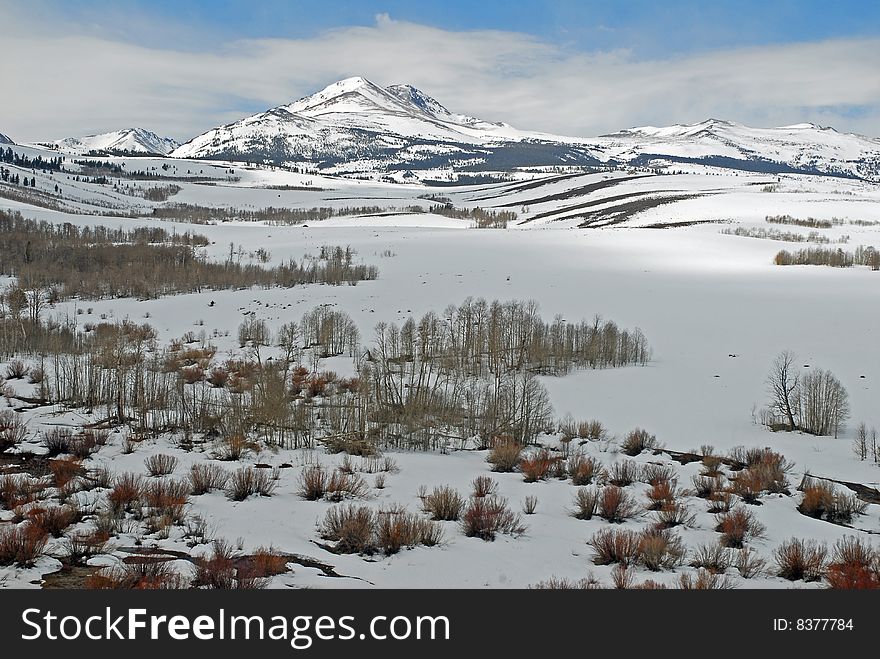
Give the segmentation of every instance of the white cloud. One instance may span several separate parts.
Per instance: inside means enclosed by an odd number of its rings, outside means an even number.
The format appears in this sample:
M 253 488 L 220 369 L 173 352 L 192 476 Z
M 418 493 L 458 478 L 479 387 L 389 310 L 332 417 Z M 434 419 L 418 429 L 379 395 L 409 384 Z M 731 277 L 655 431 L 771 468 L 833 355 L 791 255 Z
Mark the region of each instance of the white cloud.
M 394 20 L 383 13 L 372 27 L 342 27 L 305 39 L 260 39 L 222 43 L 210 52 L 137 45 L 101 35 L 98 31 L 30 24 L 19 16 L 0 16 L 0 33 L 6 54 L 15 53 L 15 61 L 2 67 L 0 90 L 7 102 L 0 103 L 0 131 L 20 140 L 48 139 L 138 125 L 181 139 L 264 108 L 287 103 L 344 76 L 363 75 L 382 85 L 408 81 L 436 98 L 450 109 L 532 130 L 590 136 L 634 125 L 694 122 L 713 116 L 755 125 L 776 125 L 812 121 L 872 135 L 880 134 L 880 75 L 876 63 L 880 39 L 855 39 L 726 50 L 660 60 L 639 60 L 627 51 L 588 53 L 571 51 L 525 34 L 488 30 L 455 32 Z

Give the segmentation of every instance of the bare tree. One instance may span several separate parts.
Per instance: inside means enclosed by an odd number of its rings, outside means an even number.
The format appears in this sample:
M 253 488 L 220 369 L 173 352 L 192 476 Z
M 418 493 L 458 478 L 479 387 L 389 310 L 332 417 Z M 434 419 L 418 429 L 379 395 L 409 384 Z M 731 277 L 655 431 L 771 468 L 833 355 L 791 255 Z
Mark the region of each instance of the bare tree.
M 868 429 L 864 422 L 861 422 L 857 427 L 855 437 L 853 441 L 853 451 L 858 456 L 860 461 L 865 461 L 868 456 L 869 448 Z
M 800 378 L 794 366 L 796 358 L 795 354 L 787 350 L 781 353 L 774 362 L 767 380 L 768 392 L 771 397 L 771 407 L 779 415 L 785 418 L 788 424 L 788 431 L 794 431 L 798 427 L 795 420 L 795 412 L 797 408 L 798 391 L 800 382 Z

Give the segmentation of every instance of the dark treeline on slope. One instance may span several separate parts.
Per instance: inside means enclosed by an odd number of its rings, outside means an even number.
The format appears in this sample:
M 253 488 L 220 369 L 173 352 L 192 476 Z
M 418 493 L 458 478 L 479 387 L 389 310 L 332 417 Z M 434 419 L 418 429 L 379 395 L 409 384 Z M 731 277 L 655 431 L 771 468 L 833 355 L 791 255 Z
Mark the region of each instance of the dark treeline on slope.
M 854 253 L 839 249 L 817 247 L 804 249 L 793 252 L 782 250 L 775 255 L 774 260 L 775 265 L 820 265 L 834 267 L 851 267 L 855 265 L 863 265 L 868 266 L 875 271 L 880 270 L 880 253 L 872 246 L 859 246 Z
M 32 158 L 25 155 L 21 155 L 15 152 L 9 146 L 4 150 L 0 148 L 0 161 L 19 167 L 37 170 L 48 170 L 61 171 L 63 162 L 63 157 L 52 158 L 47 160 L 39 156 Z
M 229 259 L 225 262 L 210 262 L 196 248 L 209 242 L 205 237 L 191 234 L 173 235 L 159 229 L 114 230 L 101 227 L 79 229 L 69 224 L 57 225 L 25 219 L 19 214 L 0 211 L 0 273 L 17 277 L 18 287 L 27 294 L 38 311 L 41 304 L 75 296 L 90 299 L 117 297 L 153 298 L 170 294 L 255 286 L 269 287 L 276 286 L 290 287 L 307 283 L 353 284 L 358 281 L 374 279 L 379 275 L 376 267 L 353 263 L 354 250 L 339 247 L 322 250 L 321 257 L 297 263 L 292 260 L 275 267 L 239 263 Z
M 411 205 L 402 207 L 359 206 L 334 208 L 330 207 L 314 207 L 306 209 L 269 207 L 257 210 L 247 210 L 234 208 L 212 207 L 190 204 L 170 204 L 153 209 L 153 216 L 157 218 L 200 224 L 211 222 L 244 221 L 261 221 L 273 225 L 290 225 L 321 221 L 334 217 L 351 216 L 371 216 L 387 214 L 433 213 L 459 219 L 472 220 L 477 228 L 505 228 L 508 222 L 517 220 L 517 213 L 509 211 L 488 211 L 481 208 L 456 208 L 449 204 L 434 204 L 427 208 L 420 205 Z

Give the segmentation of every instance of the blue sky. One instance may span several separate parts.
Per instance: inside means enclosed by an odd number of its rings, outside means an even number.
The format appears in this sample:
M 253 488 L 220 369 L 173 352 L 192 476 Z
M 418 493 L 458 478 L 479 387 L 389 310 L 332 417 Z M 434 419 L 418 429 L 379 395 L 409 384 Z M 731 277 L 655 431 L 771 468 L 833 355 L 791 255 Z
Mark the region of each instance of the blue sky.
M 601 1 L 593 0 L 449 0 L 438 1 L 390 0 L 355 0 L 316 2 L 312 0 L 137 0 L 57 2 L 52 0 L 39 0 L 32 8 L 96 27 L 125 15 L 187 26 L 192 32 L 192 47 L 209 48 L 217 39 L 306 37 L 341 26 L 372 25 L 377 14 L 387 13 L 395 19 L 453 30 L 475 30 L 490 29 L 523 32 L 583 50 L 629 49 L 643 57 L 749 45 L 778 44 L 880 34 L 880 2 L 861 0 L 710 0 L 683 0 L 663 2 L 656 0 Z M 156 34 L 142 33 L 133 25 L 126 35 L 133 39 L 155 40 Z
M 425 1 L 181 0 L 0 0 L 0 39 L 16 57 L 28 52 L 29 67 L 7 66 L 0 73 L 5 88 L 17 92 L 15 107 L 0 103 L 0 131 L 20 139 L 48 139 L 138 125 L 181 139 L 253 112 L 288 103 L 343 77 L 362 75 L 380 84 L 410 82 L 453 110 L 531 130 L 588 136 L 636 125 L 690 123 L 712 116 L 762 126 L 809 122 L 880 136 L 880 1 L 753 0 L 722 1 L 464 0 Z

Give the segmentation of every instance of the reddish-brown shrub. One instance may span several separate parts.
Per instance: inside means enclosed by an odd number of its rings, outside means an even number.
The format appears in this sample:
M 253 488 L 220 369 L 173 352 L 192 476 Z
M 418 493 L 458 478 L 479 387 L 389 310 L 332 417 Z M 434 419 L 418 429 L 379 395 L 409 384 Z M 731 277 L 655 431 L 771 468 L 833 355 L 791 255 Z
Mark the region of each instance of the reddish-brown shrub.
M 497 483 L 488 476 L 479 476 L 472 481 L 473 491 L 472 497 L 481 498 L 494 494 L 497 489 Z
M 188 581 L 181 575 L 175 571 L 168 561 L 152 560 L 148 557 L 144 557 L 140 560 L 121 563 L 117 566 L 110 568 L 106 568 L 86 578 L 83 586 L 87 589 L 162 590 L 166 589 L 181 589 L 189 587 Z
M 259 577 L 269 577 L 285 573 L 287 570 L 288 557 L 271 546 L 267 548 L 262 546 L 257 548 L 249 558 L 250 562 L 250 572 Z
M 667 529 L 648 528 L 640 533 L 638 546 L 639 562 L 651 571 L 658 571 L 664 569 L 671 569 L 681 564 L 685 556 L 685 551 L 682 539 Z
M 712 477 L 700 475 L 694 475 L 692 479 L 694 487 L 694 495 L 701 498 L 711 498 L 724 487 L 724 481 L 723 477 Z
M 726 547 L 733 548 L 741 548 L 746 541 L 763 535 L 765 528 L 750 511 L 741 506 L 716 516 L 716 530 L 722 534 L 720 542 Z
M 80 459 L 73 457 L 49 460 L 48 464 L 50 472 L 52 473 L 55 486 L 60 489 L 64 488 L 75 478 L 84 474 L 85 470 L 82 468 Z
M 574 485 L 578 486 L 589 485 L 601 473 L 601 464 L 595 459 L 579 454 L 570 457 L 567 462 L 566 466 L 568 474 L 571 478 Z
M 334 548 L 338 553 L 356 553 L 371 554 L 376 551 L 375 537 L 376 515 L 369 507 L 364 506 L 358 507 L 350 504 L 333 506 L 326 513 L 320 530 L 321 538 L 337 542 Z
M 189 501 L 190 483 L 186 481 L 152 480 L 147 483 L 142 492 L 142 498 L 145 505 L 152 509 L 153 515 L 166 518 L 172 523 L 182 523 L 185 517 L 185 508 Z
M 46 447 L 48 457 L 55 457 L 62 454 L 66 454 L 70 453 L 70 445 L 73 435 L 71 429 L 60 427 L 55 427 L 44 433 L 44 444 Z
M 26 516 L 36 527 L 55 538 L 60 538 L 68 527 L 82 518 L 83 513 L 77 505 L 72 504 L 61 506 L 34 507 L 27 511 Z
M 774 556 L 779 568 L 778 575 L 791 581 L 801 580 L 808 581 L 817 581 L 824 575 L 827 552 L 827 548 L 824 544 L 820 544 L 814 540 L 806 541 L 794 538 L 785 542 L 774 551 Z
M 462 515 L 461 524 L 464 534 L 469 537 L 477 537 L 486 541 L 492 541 L 500 533 L 519 535 L 525 532 L 525 528 L 522 524 L 519 515 L 514 513 L 508 508 L 506 500 L 495 495 L 489 495 L 485 497 L 475 497 L 470 500 Z
M 555 465 L 561 461 L 560 457 L 554 456 L 546 449 L 541 449 L 530 456 L 520 458 L 519 465 L 520 472 L 523 474 L 523 481 L 530 483 L 545 479 Z
M 132 512 L 134 504 L 139 503 L 143 490 L 143 480 L 141 476 L 130 473 L 122 473 L 115 478 L 113 488 L 108 495 L 108 501 L 114 514 L 118 516 L 126 512 Z
M 33 481 L 26 475 L 12 474 L 4 474 L 0 476 L 0 505 L 7 509 L 13 509 L 31 502 L 37 499 L 42 488 L 39 482 Z
M 835 589 L 880 589 L 880 554 L 872 547 L 855 536 L 847 536 L 836 543 L 831 561 L 827 568 L 825 576 L 830 588 Z
M 801 503 L 797 507 L 798 511 L 807 516 L 825 520 L 833 523 L 844 524 L 850 523 L 855 515 L 864 514 L 868 504 L 854 495 L 850 495 L 837 491 L 832 483 L 805 477 L 803 482 L 799 489 L 803 492 Z
M 592 547 L 594 552 L 593 561 L 595 565 L 608 565 L 617 563 L 626 565 L 637 564 L 640 554 L 640 534 L 633 531 L 621 529 L 602 529 L 591 537 L 587 544 Z
M 597 511 L 598 516 L 612 523 L 619 523 L 635 516 L 640 512 L 640 508 L 634 499 L 621 488 L 615 485 L 608 485 L 603 488 L 599 497 Z
M 6 566 L 15 564 L 24 567 L 32 566 L 36 560 L 42 553 L 45 548 L 48 537 L 47 533 L 37 525 L 30 522 L 18 525 L 5 525 L 0 528 L 0 565 Z
M 676 500 L 677 494 L 675 483 L 667 480 L 661 480 L 654 483 L 647 494 L 650 504 L 647 510 L 659 510 L 674 504 Z

